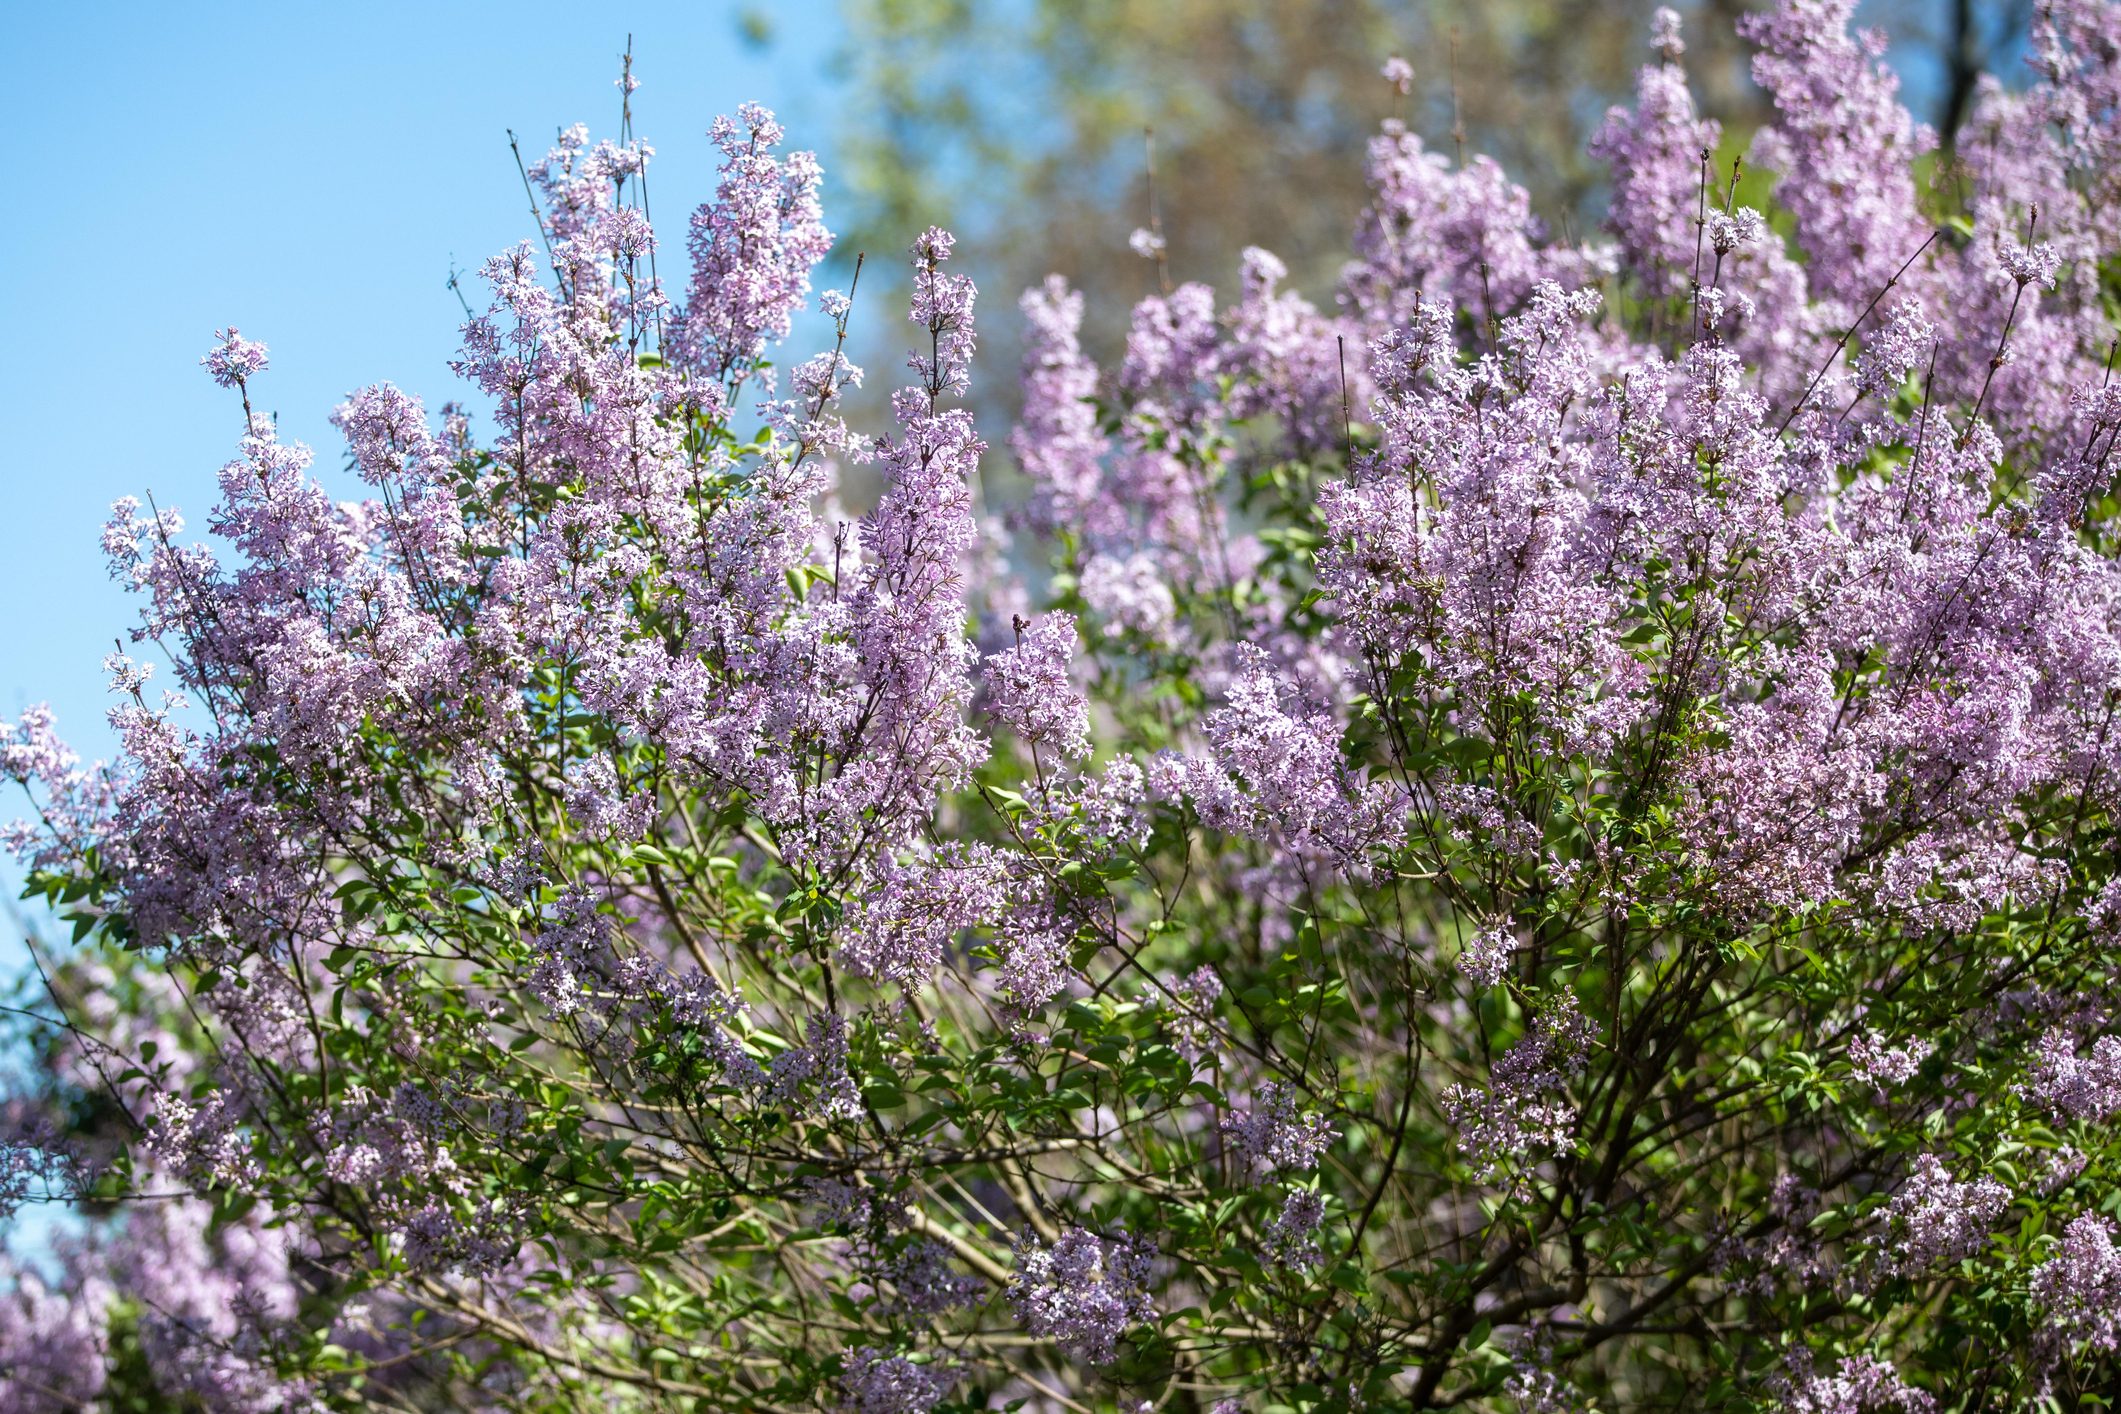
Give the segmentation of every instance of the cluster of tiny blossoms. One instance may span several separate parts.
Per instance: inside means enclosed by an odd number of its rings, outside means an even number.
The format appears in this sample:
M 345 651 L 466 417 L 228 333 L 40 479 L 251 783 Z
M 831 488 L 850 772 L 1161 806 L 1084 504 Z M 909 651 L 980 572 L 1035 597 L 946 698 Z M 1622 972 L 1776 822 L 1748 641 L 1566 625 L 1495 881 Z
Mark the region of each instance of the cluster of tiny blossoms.
M 572 129 L 527 170 L 542 229 L 482 267 L 488 300 L 462 327 L 462 405 L 376 384 L 334 414 L 358 499 L 335 499 L 258 405 L 267 349 L 229 328 L 203 359 L 240 434 L 199 537 L 174 510 L 119 502 L 102 547 L 141 615 L 109 670 L 119 760 L 84 766 L 42 708 L 0 728 L 0 770 L 29 801 L 6 841 L 74 938 L 38 950 L 48 995 L 8 1014 L 40 1077 L 0 1105 L 0 1207 L 74 1200 L 92 1220 L 42 1267 L 0 1273 L 0 1403 L 10 1409 L 673 1408 L 911 1414 L 978 1409 L 1773 1408 L 1804 1414 L 2066 1406 L 2121 1379 L 2121 1263 L 2107 1202 L 2121 1180 L 2121 386 L 2112 379 L 2121 273 L 2121 4 L 2043 3 L 2023 84 L 1984 80 L 1948 157 L 1906 111 L 1850 0 L 1782 0 L 1742 24 L 1775 116 L 1743 154 L 1694 103 L 1678 16 L 1658 15 L 1635 90 L 1593 140 L 1613 179 L 1602 229 L 1557 238 L 1495 162 L 1448 157 L 1399 120 L 1375 135 L 1340 286 L 1314 303 L 1269 250 L 1246 250 L 1229 295 L 1173 272 L 1160 230 L 1135 233 L 1156 277 L 1108 361 L 1085 346 L 1083 298 L 1056 276 L 1029 292 L 1012 482 L 971 414 L 977 292 L 942 229 L 911 240 L 909 353 L 882 427 L 850 426 L 848 329 L 885 315 L 815 279 L 831 250 L 817 166 L 756 106 L 714 125 L 720 176 L 678 251 L 658 247 L 628 69 L 620 140 Z M 830 324 L 829 348 L 784 350 L 807 306 Z

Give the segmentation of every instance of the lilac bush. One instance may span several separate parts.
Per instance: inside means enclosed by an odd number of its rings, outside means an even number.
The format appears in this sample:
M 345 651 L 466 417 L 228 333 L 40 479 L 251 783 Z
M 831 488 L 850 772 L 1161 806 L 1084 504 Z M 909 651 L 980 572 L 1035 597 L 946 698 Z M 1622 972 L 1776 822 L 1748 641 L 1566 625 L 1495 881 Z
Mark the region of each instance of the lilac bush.
M 82 765 L 41 709 L 0 730 L 0 766 L 31 802 L 8 840 L 74 939 L 40 951 L 43 991 L 14 1014 L 47 1075 L 0 1110 L 0 1201 L 73 1200 L 88 1224 L 44 1272 L 0 1279 L 0 1393 L 9 1407 L 652 1409 L 1765 1409 L 1829 1411 L 2088 1407 L 2121 1376 L 2120 1138 L 2121 392 L 2121 4 L 2055 0 L 2034 28 L 2029 86 L 1986 85 L 1954 154 L 1909 119 L 1850 0 L 1785 0 L 1745 24 L 1777 116 L 1742 155 L 1692 103 L 1678 18 L 1658 17 L 1637 92 L 1595 139 L 1614 179 L 1603 232 L 1556 240 L 1495 163 L 1448 160 L 1398 122 L 1380 132 L 1336 303 L 1306 300 L 1270 252 L 1246 252 L 1233 301 L 1184 282 L 1142 300 L 1111 368 L 1082 346 L 1083 301 L 1057 277 L 1025 295 L 1018 496 L 989 500 L 989 447 L 965 406 L 979 341 L 974 288 L 939 229 L 913 242 L 909 354 L 886 428 L 857 432 L 842 409 L 858 292 L 812 289 L 827 250 L 817 166 L 757 107 L 715 126 L 722 180 L 690 222 L 682 297 L 658 279 L 641 144 L 569 131 L 531 173 L 544 229 L 485 265 L 490 303 L 463 327 L 463 405 L 363 388 L 335 414 L 363 499 L 336 502 L 255 406 L 267 350 L 230 328 L 204 360 L 244 418 L 202 539 L 172 509 L 121 501 L 103 547 L 142 612 L 111 673 L 120 761 Z M 813 299 L 835 343 L 770 359 Z M 882 484 L 867 515 L 840 509 L 848 465 Z

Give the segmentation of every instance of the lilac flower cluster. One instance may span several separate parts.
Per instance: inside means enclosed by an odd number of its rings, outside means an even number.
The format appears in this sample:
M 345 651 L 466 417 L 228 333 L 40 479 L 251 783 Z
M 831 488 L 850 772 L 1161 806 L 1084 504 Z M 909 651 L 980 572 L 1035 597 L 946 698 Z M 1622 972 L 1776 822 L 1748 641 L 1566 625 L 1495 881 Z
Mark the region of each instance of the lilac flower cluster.
M 2121 1111 L 2121 1037 L 2106 1035 L 2096 1039 L 2087 1055 L 2078 1055 L 2075 1040 L 2067 1031 L 2051 1030 L 2040 1038 L 2022 1090 L 2033 1103 L 2058 1119 L 2100 1122 Z
M 1994 1225 L 2012 1199 L 2011 1190 L 1995 1179 L 1984 1176 L 1968 1180 L 1955 1179 L 1937 1155 L 1923 1154 L 1916 1159 L 1911 1171 L 1882 1212 L 1884 1227 L 1878 1250 L 1880 1271 L 1885 1275 L 1920 1273 L 1978 1256 L 1991 1242 Z
M 113 1295 L 107 1282 L 99 1279 L 67 1289 L 52 1289 L 43 1275 L 9 1260 L 0 1261 L 0 1357 L 0 1405 L 29 1414 L 53 1414 L 90 1407 L 103 1388 L 106 1367 L 104 1309 Z
M 909 1203 L 903 1196 L 842 1180 L 819 1180 L 810 1185 L 820 1225 L 848 1233 L 848 1260 L 881 1308 L 909 1324 L 929 1324 L 948 1311 L 976 1305 L 984 1293 L 979 1281 L 951 1269 L 949 1248 L 941 1241 L 914 1234 Z M 926 1369 L 920 1377 L 933 1379 L 942 1372 Z
M 294 1323 L 302 1293 L 286 1234 L 261 1211 L 235 1223 L 215 1225 L 206 1203 L 183 1200 L 142 1207 L 117 1232 L 100 1239 L 63 1238 L 55 1255 L 67 1269 L 66 1286 L 54 1290 L 36 1270 L 0 1264 L 8 1288 L 0 1294 L 0 1405 L 32 1414 L 96 1407 L 109 1379 L 110 1334 L 106 1321 L 125 1302 L 138 1311 L 137 1339 L 155 1389 L 167 1400 L 235 1414 L 267 1414 L 320 1408 L 309 1381 L 280 1374 L 281 1350 L 296 1337 Z
M 2053 1256 L 2032 1271 L 2030 1286 L 2031 1299 L 2041 1312 L 2045 1330 L 2060 1341 L 2109 1353 L 2121 1348 L 2121 1249 L 2116 1249 L 2114 1227 L 2108 1219 L 2086 1212 L 2070 1222 Z
M 989 712 L 1035 750 L 1042 745 L 1062 758 L 1080 758 L 1090 753 L 1088 701 L 1068 678 L 1076 639 L 1076 622 L 1071 614 L 1056 612 L 1043 615 L 1021 627 L 1014 647 L 989 656 L 984 670 Z
M 1557 1149 L 1570 1144 L 1577 1113 L 1565 1096 L 1569 1081 L 1583 1069 L 1594 1033 L 1573 993 L 1564 993 L 1553 999 L 1533 1017 L 1524 1037 L 1494 1063 L 1488 1090 L 1462 1084 L 1451 1087 L 1440 1099 L 1444 1112 L 1459 1133 L 1459 1146 L 1482 1178 L 1495 1178 L 1535 1151 Z
M 945 1398 L 956 1379 L 948 1368 L 913 1363 L 901 1355 L 889 1354 L 867 1345 L 849 1352 L 846 1358 L 846 1371 L 841 1380 L 843 1414 L 925 1414 Z
M 1876 1032 L 1866 1029 L 1857 1034 L 1849 1043 L 1849 1057 L 1852 1070 L 1859 1080 L 1873 1087 L 1875 1093 L 1882 1098 L 1895 1087 L 1906 1084 L 1934 1048 L 1928 1041 L 1915 1039 L 1898 1046 L 1888 1046 Z
M 768 344 L 787 337 L 793 315 L 807 297 L 811 272 L 831 248 L 832 234 L 824 227 L 818 192 L 823 173 L 812 153 L 796 152 L 784 160 L 772 155 L 786 134 L 769 110 L 748 103 L 733 117 L 717 117 L 710 136 L 722 153 L 721 178 L 714 201 L 701 206 L 691 218 L 688 240 L 693 264 L 687 307 L 670 327 L 670 347 L 679 360 L 714 381 L 743 380 Z
M 1146 1239 L 1123 1232 L 1107 1239 L 1080 1227 L 1067 1229 L 1050 1248 L 1033 1241 L 1021 1248 L 1008 1294 L 1023 1328 L 1031 1335 L 1051 1340 L 1089 1365 L 1106 1365 L 1117 1357 L 1117 1342 L 1130 1328 L 1155 1318 L 1155 1305 L 1149 1288 L 1154 1250 Z
M 1223 1117 L 1221 1131 L 1240 1167 L 1260 1177 L 1277 1173 L 1309 1171 L 1317 1166 L 1320 1156 L 1338 1133 L 1324 1117 L 1316 1115 L 1298 1116 L 1296 1094 L 1286 1085 L 1268 1081 L 1252 1095 L 1251 1108 Z
M 1280 1209 L 1265 1231 L 1265 1248 L 1270 1260 L 1279 1265 L 1300 1270 L 1317 1266 L 1324 1261 L 1324 1254 L 1317 1237 L 1325 1215 L 1324 1201 L 1316 1190 L 1298 1187 L 1287 1194 Z
M 1507 972 L 1511 956 L 1519 948 L 1518 940 L 1509 929 L 1498 927 L 1480 929 L 1462 946 L 1457 959 L 1457 967 L 1476 988 L 1486 990 L 1495 986 Z
M 234 327 L 217 331 L 216 337 L 220 342 L 201 361 L 216 383 L 225 388 L 240 387 L 267 367 L 269 360 L 267 347 L 260 342 L 244 339 Z
M 1891 1363 L 1869 1355 L 1852 1355 L 1841 1360 L 1831 1374 L 1814 1373 L 1810 1352 L 1801 1349 L 1791 1354 L 1789 1371 L 1776 1379 L 1782 1390 L 1780 1409 L 1783 1414 L 1928 1414 L 1936 1408 L 1935 1400 L 1927 1393 L 1907 1386 Z

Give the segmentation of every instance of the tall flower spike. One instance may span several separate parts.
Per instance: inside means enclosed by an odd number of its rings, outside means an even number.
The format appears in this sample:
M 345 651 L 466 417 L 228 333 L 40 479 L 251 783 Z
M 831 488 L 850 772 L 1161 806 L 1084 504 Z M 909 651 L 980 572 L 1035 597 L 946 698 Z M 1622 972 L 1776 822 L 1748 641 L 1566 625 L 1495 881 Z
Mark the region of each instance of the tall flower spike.
M 822 172 L 813 154 L 799 150 L 780 160 L 772 154 L 786 134 L 769 109 L 745 103 L 734 117 L 717 117 L 709 134 L 723 155 L 715 200 L 702 205 L 691 218 L 689 241 L 693 271 L 686 304 L 670 334 L 670 344 L 678 362 L 713 381 L 745 380 L 768 343 L 787 337 L 793 314 L 807 300 L 811 272 L 830 250 L 833 234 L 824 226 L 818 194 Z
M 1613 107 L 1590 142 L 1589 153 L 1611 165 L 1613 189 L 1605 226 L 1619 239 L 1624 268 L 1656 296 L 1684 294 L 1691 276 L 1700 193 L 1702 153 L 1715 151 L 1721 135 L 1718 123 L 1698 117 L 1678 58 L 1684 47 L 1679 38 L 1680 18 L 1667 8 L 1659 10 L 1652 39 L 1663 61 L 1638 71 L 1635 108 Z
M 1112 507 L 1101 495 L 1101 460 L 1108 449 L 1092 400 L 1098 387 L 1097 370 L 1082 353 L 1079 340 L 1084 299 L 1056 275 L 1023 295 L 1019 305 L 1027 324 L 1022 380 L 1022 415 L 1010 441 L 1022 472 L 1034 487 L 1033 498 L 1016 513 L 1017 522 L 1042 533 L 1089 527 L 1095 520 L 1109 523 Z
M 1754 138 L 1754 160 L 1778 173 L 1777 196 L 1796 216 L 1800 241 L 1812 258 L 1808 272 L 1820 295 L 1841 302 L 1851 315 L 1884 284 L 1925 233 L 1910 169 L 1911 161 L 1935 143 L 1934 133 L 1915 124 L 1897 100 L 1898 81 L 1880 61 L 1885 39 L 1875 31 L 1848 32 L 1856 0 L 1779 0 L 1773 12 L 1740 18 L 1740 30 L 1759 49 L 1752 66 L 1756 82 L 1774 98 L 1777 118 Z
M 977 343 L 972 314 L 976 289 L 970 277 L 941 269 L 950 257 L 956 238 L 940 228 L 929 228 L 915 243 L 912 250 L 914 264 L 913 293 L 909 317 L 928 331 L 928 348 L 914 350 L 909 362 L 932 401 L 946 395 L 959 396 L 968 391 L 971 359 Z

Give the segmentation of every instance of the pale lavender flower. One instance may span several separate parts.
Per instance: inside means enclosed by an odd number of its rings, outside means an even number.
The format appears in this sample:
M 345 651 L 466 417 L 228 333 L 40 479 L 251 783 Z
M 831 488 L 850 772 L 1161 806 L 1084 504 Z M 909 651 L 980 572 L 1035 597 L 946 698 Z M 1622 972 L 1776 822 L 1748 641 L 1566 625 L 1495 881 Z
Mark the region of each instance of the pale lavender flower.
M 1931 1042 L 1916 1038 L 1900 1046 L 1887 1046 L 1882 1035 L 1866 1028 L 1853 1037 L 1848 1048 L 1851 1067 L 1857 1079 L 1871 1086 L 1881 1099 L 1891 1089 L 1904 1084 L 1915 1075 L 1921 1063 L 1935 1049 Z
M 1224 991 L 1223 983 L 1211 966 L 1203 965 L 1168 986 L 1172 997 L 1170 1027 L 1174 1048 L 1190 1062 L 1197 1064 L 1212 1050 L 1212 1020 L 1216 1003 Z
M 794 1108 L 827 1119 L 855 1119 L 864 1114 L 860 1093 L 848 1070 L 848 1039 L 845 1019 L 835 1013 L 819 1012 L 808 1021 L 806 1043 L 783 1052 L 768 1067 L 764 1078 L 769 1101 Z
M 2036 1190 L 2042 1197 L 2051 1197 L 2075 1181 L 2089 1164 L 2089 1156 L 2071 1145 L 2063 1144 L 2045 1153 L 2040 1162 L 2040 1169 L 2035 1181 Z
M 1084 300 L 1057 274 L 1023 295 L 1018 305 L 1027 324 L 1022 376 L 1022 414 L 1010 440 L 1021 469 L 1034 488 L 1031 500 L 1016 514 L 1017 521 L 1047 534 L 1063 527 L 1078 531 L 1103 529 L 1115 509 L 1100 496 L 1103 476 L 1100 461 L 1108 449 L 1093 403 L 1099 376 L 1079 345 Z
M 32 1118 L 23 1114 L 19 1101 L 0 1106 L 0 1223 L 12 1218 L 25 1202 L 38 1198 L 65 1197 L 78 1176 L 77 1160 L 60 1135 L 40 1116 Z
M 1386 783 L 1367 780 L 1345 767 L 1338 748 L 1342 730 L 1333 717 L 1279 683 L 1265 651 L 1251 644 L 1239 644 L 1225 706 L 1208 715 L 1203 724 L 1214 750 L 1214 761 L 1187 763 L 1187 794 L 1207 824 L 1229 832 L 1285 842 L 1291 848 L 1320 854 L 1349 875 L 1360 877 L 1369 869 L 1373 852 L 1391 847 L 1403 836 L 1404 818 L 1397 793 Z
M 1493 1064 L 1490 1087 L 1484 1091 L 1464 1084 L 1451 1087 L 1442 1097 L 1443 1112 L 1459 1132 L 1459 1142 L 1480 1178 L 1491 1179 L 1536 1150 L 1560 1148 L 1570 1142 L 1576 1123 L 1576 1110 L 1564 1095 L 1569 1080 L 1582 1069 L 1594 1032 L 1572 992 L 1563 992 L 1535 1015 L 1524 1037 Z
M 1753 146 L 1757 163 L 1779 173 L 1776 197 L 1796 215 L 1799 239 L 1812 258 L 1806 271 L 1818 292 L 1857 312 L 1919 247 L 1928 231 L 1918 208 L 1910 164 L 1934 143 L 1934 134 L 1916 125 L 1897 101 L 1898 80 L 1880 61 L 1886 42 L 1878 32 L 1848 33 L 1856 0 L 1780 0 L 1771 12 L 1741 17 L 1739 30 L 1758 47 L 1752 67 L 1755 80 L 1776 102 L 1776 120 L 1756 134 Z
M 1855 361 L 1856 386 L 1860 392 L 1884 396 L 1896 391 L 1923 359 L 1937 336 L 1918 299 L 1910 297 L 1896 301 L 1888 310 L 1883 325 L 1865 334 L 1862 351 Z
M 154 667 L 153 663 L 141 663 L 122 653 L 112 653 L 103 660 L 104 671 L 110 675 L 108 690 L 116 694 L 128 696 L 138 694 L 153 675 Z
M 691 219 L 689 241 L 693 270 L 687 303 L 674 322 L 667 343 L 679 362 L 715 381 L 746 378 L 768 342 L 787 337 L 793 313 L 807 300 L 811 272 L 829 251 L 833 237 L 823 224 L 818 192 L 822 173 L 812 153 L 794 152 L 784 160 L 772 155 L 786 134 L 769 109 L 745 103 L 734 117 L 716 117 L 710 136 L 723 155 L 715 200 L 700 206 Z
M 1712 211 L 1707 218 L 1706 233 L 1711 248 L 1717 255 L 1726 255 L 1741 247 L 1757 244 L 1767 237 L 1768 227 L 1761 213 L 1750 207 L 1740 207 L 1730 213 Z
M 907 862 L 888 856 L 875 863 L 866 886 L 852 902 L 839 958 L 852 974 L 872 980 L 895 983 L 910 991 L 926 984 L 952 941 L 963 931 L 990 922 L 1001 914 L 1008 896 L 1008 879 L 999 859 L 984 847 L 949 845 L 930 856 Z
M 1503 1393 L 1516 1401 L 1519 1414 L 1575 1414 L 1586 1407 L 1581 1393 L 1555 1367 L 1555 1352 L 1552 1332 L 1542 1324 L 1527 1330 L 1515 1332 L 1503 1341 L 1511 1356 L 1511 1371 L 1503 1383 Z
M 976 288 L 969 276 L 942 271 L 954 247 L 954 236 L 939 227 L 930 227 L 913 245 L 914 276 L 909 318 L 929 331 L 930 345 L 927 350 L 916 349 L 908 361 L 931 397 L 963 394 L 969 386 L 969 367 L 977 343 L 973 317 Z
M 2062 258 L 2050 242 L 2038 242 L 2029 248 L 2014 241 L 2004 241 L 1998 249 L 1998 261 L 2005 273 L 2020 287 L 2030 284 L 2049 289 L 2053 288 Z
M 1297 1188 L 1288 1193 L 1279 1212 L 1265 1230 L 1265 1246 L 1269 1261 L 1297 1270 L 1313 1267 L 1323 1263 L 1324 1255 L 1316 1237 L 1326 1212 L 1321 1195 L 1313 1189 Z
M 1845 1356 L 1830 1374 L 1815 1373 L 1810 1352 L 1800 1347 L 1788 1357 L 1788 1371 L 1773 1380 L 1782 1400 L 1777 1414 L 1932 1414 L 1936 1404 L 1931 1396 L 1904 1383 L 1890 1362 L 1866 1355 Z
M 1169 644 L 1174 633 L 1176 614 L 1175 598 L 1160 568 L 1150 556 L 1138 552 L 1122 558 L 1100 552 L 1089 557 L 1080 575 L 1080 592 L 1086 605 L 1103 621 L 1103 634 L 1108 637 L 1130 632 L 1153 644 Z
M 900 1238 L 892 1249 L 871 1249 L 868 1276 L 888 1284 L 891 1293 L 881 1306 L 896 1315 L 926 1322 L 947 1311 L 979 1305 L 986 1291 L 980 1279 L 951 1269 L 951 1249 L 940 1240 Z
M 0 1407 L 23 1414 L 60 1414 L 93 1407 L 106 1382 L 105 1308 L 115 1293 L 99 1278 L 71 1290 L 51 1287 L 37 1271 L 18 1266 L 12 1259 L 0 1256 Z
M 1668 7 L 1660 7 L 1652 16 L 1652 49 L 1668 64 L 1677 64 L 1685 52 L 1681 18 L 1677 12 Z
M 1620 240 L 1623 268 L 1654 291 L 1664 294 L 1683 292 L 1689 278 L 1700 187 L 1700 153 L 1716 148 L 1721 129 L 1715 122 L 1698 117 L 1678 60 L 1684 48 L 1679 36 L 1679 16 L 1667 9 L 1658 12 L 1653 29 L 1653 45 L 1664 61 L 1639 70 L 1634 110 L 1615 105 L 1591 139 L 1589 151 L 1610 164 L 1613 188 L 1605 225 Z
M 2073 1036 L 2059 1028 L 2044 1033 L 2020 1090 L 2030 1101 L 2060 1120 L 2102 1121 L 2121 1110 L 2121 1036 L 2098 1037 L 2086 1055 L 2077 1055 Z

